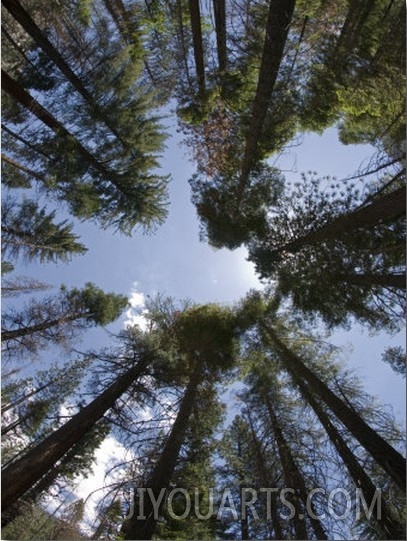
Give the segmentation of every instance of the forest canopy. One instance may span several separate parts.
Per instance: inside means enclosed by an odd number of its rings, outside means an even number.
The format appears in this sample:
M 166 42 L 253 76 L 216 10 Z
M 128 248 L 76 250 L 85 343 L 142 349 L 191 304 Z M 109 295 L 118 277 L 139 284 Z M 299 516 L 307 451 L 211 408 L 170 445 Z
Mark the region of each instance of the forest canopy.
M 336 331 L 358 327 L 383 338 L 382 366 L 405 379 L 405 351 L 389 339 L 403 332 L 406 307 L 405 68 L 406 50 L 405 3 L 400 0 L 247 0 L 201 2 L 197 0 L 2 0 L 2 355 L 2 536 L 12 539 L 405 539 L 405 434 L 392 410 L 370 395 L 331 337 Z M 167 271 L 165 243 L 177 254 L 171 195 L 179 191 L 189 199 L 199 225 L 199 239 L 218 254 L 245 251 L 261 285 L 228 302 L 213 302 L 202 289 L 198 299 L 179 300 L 162 292 L 158 278 L 142 302 L 123 293 L 122 272 L 135 273 L 135 258 L 153 278 L 161 276 L 137 242 L 145 232 L 153 250 L 161 246 L 161 267 Z M 279 159 L 309 134 L 322 134 L 335 129 L 341 145 L 369 146 L 371 157 L 345 178 L 338 175 L 333 158 L 330 175 L 318 174 L 319 163 L 297 175 L 279 166 Z M 166 149 L 176 130 L 182 141 L 177 170 L 167 170 Z M 116 261 L 107 248 L 124 236 L 132 241 L 131 249 Z M 51 267 L 57 281 L 66 265 L 72 270 L 72 279 L 56 288 L 43 279 Z M 193 172 L 187 183 L 179 180 L 186 153 Z M 189 266 L 180 257 L 175 281 L 182 283 Z M 169 215 L 171 236 L 154 245 Z M 96 268 L 95 253 L 112 266 Z M 84 497 L 80 487 L 86 478 L 92 485 Z M 200 284 L 198 273 L 187 278 Z M 127 316 L 136 307 L 137 317 Z

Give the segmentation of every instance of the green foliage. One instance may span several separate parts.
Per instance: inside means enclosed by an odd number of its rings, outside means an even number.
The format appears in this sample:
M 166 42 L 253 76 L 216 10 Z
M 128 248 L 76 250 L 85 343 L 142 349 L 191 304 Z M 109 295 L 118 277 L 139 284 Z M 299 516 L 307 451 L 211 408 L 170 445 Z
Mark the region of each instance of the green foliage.
M 157 117 L 151 113 L 156 104 L 154 93 L 146 89 L 142 79 L 145 52 L 141 28 L 130 32 L 131 39 L 127 44 L 123 42 L 121 18 L 127 19 L 125 13 L 120 13 L 112 25 L 110 10 L 86 1 L 58 6 L 44 28 L 40 17 L 35 17 L 35 7 L 28 10 L 38 26 L 37 32 L 44 33 L 49 43 L 40 47 L 25 36 L 22 44 L 23 56 L 15 53 L 17 37 L 12 22 L 8 21 L 8 31 L 14 39 L 6 51 L 16 55 L 16 62 L 9 67 L 8 73 L 15 82 L 15 90 L 9 90 L 10 106 L 4 119 L 10 136 L 4 148 L 14 161 L 23 167 L 20 171 L 8 163 L 5 168 L 11 172 L 5 178 L 7 183 L 25 185 L 33 180 L 40 183 L 48 194 L 66 202 L 71 212 L 79 218 L 94 220 L 104 228 L 111 227 L 129 236 L 137 226 L 148 232 L 163 222 L 167 214 L 167 185 L 169 176 L 158 175 L 158 153 L 162 150 L 166 136 Z M 35 89 L 38 94 L 38 102 L 45 108 L 31 107 L 32 115 L 20 116 L 26 89 Z M 45 117 L 44 110 L 52 119 L 52 127 Z M 58 103 L 66 103 L 66 107 L 60 108 Z M 12 102 L 20 104 L 17 111 Z M 14 133 L 14 124 L 20 124 Z
M 4 256 L 9 256 L 16 260 L 21 257 L 27 261 L 38 259 L 41 263 L 48 262 L 69 261 L 72 255 L 82 255 L 88 250 L 84 245 L 78 242 L 78 236 L 72 232 L 73 225 L 66 220 L 59 223 L 55 222 L 56 211 L 47 212 L 45 207 L 41 209 L 36 202 L 25 199 L 19 204 L 11 198 L 4 198 L 2 202 L 2 251 Z
M 382 355 L 382 360 L 390 365 L 393 370 L 400 375 L 405 378 L 406 376 L 406 353 L 401 346 L 394 347 L 388 347 Z
M 302 182 L 287 188 L 270 215 L 267 234 L 252 241 L 249 245 L 249 259 L 255 263 L 257 272 L 262 279 L 278 279 L 278 289 L 281 294 L 292 301 L 294 307 L 313 318 L 319 315 L 330 326 L 347 325 L 351 315 L 374 329 L 385 327 L 392 331 L 400 327 L 403 300 L 392 287 L 391 276 L 403 267 L 405 255 L 404 217 L 398 217 L 364 226 L 362 222 L 356 227 L 352 227 L 352 212 L 364 200 L 354 185 L 327 178 L 322 182 L 311 173 L 302 176 Z M 341 223 L 335 222 L 340 216 L 347 217 Z M 392 308 L 388 304 L 390 295 L 392 299 Z M 339 227 L 329 227 L 336 223 Z
M 196 207 L 201 223 L 201 239 L 207 239 L 210 244 L 217 248 L 226 247 L 230 249 L 237 248 L 254 237 L 262 238 L 267 233 L 267 214 L 269 207 L 275 204 L 281 193 L 283 185 L 283 178 L 277 170 L 262 163 L 252 170 L 243 199 L 239 207 L 237 207 L 236 198 L 239 181 L 238 177 L 218 176 L 211 180 L 196 175 L 189 181 L 193 192 L 192 200 Z
M 82 290 L 75 288 L 66 292 L 66 296 L 67 302 L 85 318 L 87 322 L 99 325 L 106 325 L 118 318 L 125 308 L 129 307 L 128 298 L 125 296 L 112 293 L 105 293 L 89 281 Z
M 77 530 L 75 526 L 70 524 L 51 515 L 38 506 L 30 506 L 23 513 L 2 529 L 2 535 L 6 538 L 12 540 L 20 540 L 22 541 L 36 539 L 58 539 L 71 540 L 88 539 Z
M 231 310 L 214 304 L 195 306 L 179 314 L 173 326 L 173 331 L 179 345 L 180 350 L 192 358 L 198 360 L 214 370 L 231 368 L 234 363 L 237 351 L 237 329 L 234 315 Z
M 1 264 L 1 275 L 7 274 L 12 272 L 14 269 L 14 268 L 13 264 L 7 261 L 2 261 Z

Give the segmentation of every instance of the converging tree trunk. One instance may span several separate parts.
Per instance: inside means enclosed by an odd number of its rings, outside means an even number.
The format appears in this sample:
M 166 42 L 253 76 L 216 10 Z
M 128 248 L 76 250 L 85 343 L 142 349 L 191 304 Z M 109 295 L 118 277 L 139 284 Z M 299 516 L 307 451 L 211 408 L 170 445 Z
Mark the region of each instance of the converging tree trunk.
M 303 397 L 314 411 L 325 430 L 331 442 L 335 447 L 340 457 L 348 470 L 356 488 L 360 489 L 366 502 L 370 510 L 372 502 L 375 502 L 372 511 L 373 520 L 377 521 L 382 533 L 383 539 L 403 539 L 404 533 L 402 526 L 392 516 L 385 501 L 377 498 L 378 487 L 376 487 L 347 444 L 318 401 L 313 395 L 302 379 L 296 379 L 295 381 Z
M 2 69 L 1 72 L 1 85 L 3 89 L 34 115 L 43 123 L 51 129 L 56 134 L 65 138 L 84 159 L 97 171 L 113 184 L 116 184 L 113 178 L 114 174 L 103 166 L 59 121 Z
M 405 493 L 406 489 L 406 462 L 402 455 L 389 444 L 374 430 L 352 409 L 333 393 L 325 383 L 316 376 L 300 359 L 295 353 L 288 349 L 271 326 L 263 323 L 262 327 L 266 335 L 278 352 L 287 372 L 292 375 L 294 381 L 301 379 L 305 381 L 313 393 L 320 398 L 344 425 L 348 430 L 370 454 L 401 490 Z
M 5 511 L 48 472 L 62 456 L 92 428 L 114 404 L 129 387 L 144 373 L 149 361 L 148 355 L 143 355 L 138 364 L 117 378 L 111 385 L 89 404 L 81 410 L 66 423 L 46 438 L 19 460 L 13 463 L 2 472 L 2 509 Z
M 261 443 L 258 438 L 255 431 L 250 413 L 248 411 L 248 418 L 251 434 L 251 438 L 254 444 L 257 467 L 263 481 L 268 488 L 273 486 L 268 470 Z M 275 539 L 283 539 L 283 531 L 280 514 L 279 514 L 276 502 L 276 495 L 272 494 L 270 498 L 270 513 L 272 526 L 275 532 Z
M 93 112 L 105 123 L 116 137 L 121 141 L 120 135 L 96 102 L 94 98 L 81 80 L 72 70 L 56 48 L 52 44 L 40 28 L 36 24 L 29 14 L 17 0 L 2 0 L 2 3 L 14 18 L 44 51 L 47 55 L 55 64 L 75 89 L 84 99 L 88 104 Z
M 266 391 L 264 398 L 278 448 L 286 485 L 297 491 L 292 497 L 292 502 L 296 510 L 293 518 L 293 522 L 296 536 L 296 539 L 308 539 L 308 535 L 304 518 L 306 515 L 308 492 L 306 486 L 305 481 L 301 472 L 293 457 L 290 447 L 285 438 L 283 432 L 269 396 Z M 319 519 L 313 513 L 309 515 L 311 524 L 317 539 L 322 540 L 328 539 L 327 535 Z
M 237 196 L 238 206 L 242 199 L 255 154 L 258 142 L 262 132 L 264 122 L 282 59 L 291 21 L 294 14 L 295 0 L 270 0 L 270 4 L 267 21 L 265 38 L 258 82 L 251 115 L 251 121 L 245 139 L 245 145 Z
M 156 502 L 161 496 L 161 503 L 158 510 L 154 510 L 153 504 L 149 495 L 145 495 L 143 504 L 142 514 L 145 518 L 137 518 L 139 509 L 134 504 L 134 513 L 122 526 L 122 534 L 126 540 L 148 540 L 152 538 L 158 519 L 159 511 L 162 507 L 164 502 L 163 492 L 168 489 L 178 458 L 181 447 L 184 441 L 188 424 L 195 402 L 198 387 L 202 379 L 202 367 L 197 361 L 194 369 L 181 402 L 177 416 L 167 439 L 160 457 L 146 485 L 151 490 Z
M 358 228 L 368 228 L 373 227 L 381 223 L 390 221 L 406 214 L 406 186 L 403 186 L 389 193 L 381 196 L 368 205 L 337 217 L 330 222 L 303 236 L 273 250 L 272 253 L 278 253 L 283 251 L 293 253 L 297 252 L 307 245 L 333 239 L 338 239 L 345 234 L 349 233 Z

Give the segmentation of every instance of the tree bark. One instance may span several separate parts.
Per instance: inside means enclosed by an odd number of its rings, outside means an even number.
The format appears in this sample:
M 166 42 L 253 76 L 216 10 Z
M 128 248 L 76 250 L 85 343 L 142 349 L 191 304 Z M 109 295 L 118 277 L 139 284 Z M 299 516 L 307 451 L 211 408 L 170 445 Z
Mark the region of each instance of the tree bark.
M 375 226 L 381 223 L 393 220 L 406 214 L 406 187 L 403 186 L 390 193 L 382 196 L 368 205 L 337 217 L 330 222 L 309 233 L 308 234 L 271 251 L 273 253 L 279 253 L 283 251 L 292 253 L 296 253 L 306 245 L 339 238 L 344 234 L 348 233 L 358 228 L 367 228 Z
M 250 125 L 247 132 L 237 195 L 237 207 L 239 207 L 248 181 L 248 177 L 252 166 L 258 142 L 262 132 L 264 121 L 277 77 L 288 35 L 289 28 L 294 12 L 295 0 L 270 0 L 265 39 L 257 87 L 252 109 Z
M 68 143 L 72 143 L 74 148 L 93 168 L 104 176 L 106 180 L 109 180 L 113 185 L 118 185 L 114 178 L 114 173 L 105 168 L 70 132 L 50 113 L 2 69 L 1 72 L 1 87 L 21 104 L 25 107 L 43 123 L 51 129 L 56 134 L 66 138 Z
M 202 367 L 197 361 L 181 402 L 177 416 L 160 457 L 145 487 L 151 489 L 157 501 L 162 489 L 167 490 L 169 486 L 178 458 L 181 447 L 184 441 L 189 419 L 193 409 L 195 401 L 197 389 L 202 379 Z M 150 498 L 147 494 L 144 498 L 144 506 L 142 512 L 146 519 L 137 519 L 138 511 L 134 505 L 134 515 L 123 524 L 121 532 L 125 539 L 130 540 L 148 540 L 152 538 L 156 526 L 157 520 L 154 514 Z M 160 508 L 162 507 L 164 500 L 163 498 Z
M 338 281 L 361 286 L 373 286 L 390 287 L 403 290 L 406 290 L 406 273 L 384 274 L 352 274 L 354 273 L 346 275 L 338 275 Z
M 86 88 L 81 80 L 72 70 L 57 50 L 48 39 L 29 14 L 17 0 L 2 0 L 2 3 L 13 17 L 45 52 L 67 79 L 74 87 L 77 92 L 81 94 L 92 110 L 109 128 L 114 135 L 123 143 L 118 132 L 110 123 L 90 92 Z
M 308 536 L 305 523 L 306 509 L 306 505 L 308 493 L 303 476 L 293 457 L 290 447 L 285 438 L 276 414 L 273 407 L 269 396 L 266 392 L 264 396 L 266 406 L 268 411 L 279 451 L 283 471 L 287 487 L 294 489 L 297 493 L 293 495 L 293 504 L 296 510 L 293 520 L 296 535 L 296 539 L 308 539 Z M 310 521 L 317 539 L 322 540 L 328 539 L 327 535 L 319 519 L 309 516 Z
M 349 472 L 356 488 L 360 488 L 364 498 L 369 508 L 376 495 L 377 488 L 365 470 L 360 464 L 337 429 L 333 424 L 318 401 L 313 395 L 302 379 L 295 379 L 296 383 L 299 388 L 302 395 L 314 411 L 325 430 L 331 442 L 335 447 L 338 453 Z M 372 511 L 372 516 L 377 522 L 381 530 L 381 535 L 385 539 L 403 539 L 404 533 L 402 526 L 393 518 L 389 510 L 385 501 L 381 500 L 381 504 L 378 509 L 377 504 Z
M 86 434 L 89 429 L 113 406 L 116 401 L 144 372 L 149 360 L 147 355 L 144 355 L 137 365 L 120 376 L 103 392 L 89 404 L 81 410 L 66 423 L 46 438 L 24 456 L 3 470 L 2 477 L 2 509 L 5 511 L 48 472 L 63 455 Z
M 285 344 L 281 341 L 274 330 L 268 325 L 262 324 L 263 329 L 278 351 L 288 373 L 292 375 L 294 381 L 301 379 L 307 383 L 311 391 L 322 400 L 357 440 L 376 461 L 402 491 L 406 493 L 406 462 L 402 455 L 389 444 L 354 411 L 332 392 L 327 385 L 314 374 L 299 358 L 296 354 L 289 350 Z
M 205 92 L 205 79 L 204 58 L 202 36 L 200 11 L 199 0 L 189 0 L 189 10 L 193 40 L 194 56 L 196 68 L 199 92 L 202 97 Z
M 5 329 L 1 331 L 1 336 L 3 341 L 13 340 L 29 335 L 39 332 L 45 331 L 53 327 L 61 325 L 65 323 L 69 323 L 75 321 L 79 319 L 83 319 L 88 317 L 92 314 L 86 313 L 79 313 L 68 316 L 69 315 L 53 320 L 44 322 L 26 327 L 22 327 L 17 329 L 11 330 Z
M 249 411 L 248 418 L 251 432 L 251 436 L 255 449 L 256 461 L 261 477 L 266 484 L 265 486 L 269 487 L 273 486 L 266 464 L 261 444 L 257 437 Z M 270 507 L 271 523 L 275 533 L 274 539 L 283 539 L 283 530 L 279 513 L 278 512 L 276 501 L 276 496 L 272 495 L 270 499 Z
M 213 6 L 215 22 L 216 38 L 217 47 L 218 65 L 219 72 L 221 76 L 226 72 L 227 66 L 227 55 L 226 32 L 226 13 L 225 0 L 213 0 Z

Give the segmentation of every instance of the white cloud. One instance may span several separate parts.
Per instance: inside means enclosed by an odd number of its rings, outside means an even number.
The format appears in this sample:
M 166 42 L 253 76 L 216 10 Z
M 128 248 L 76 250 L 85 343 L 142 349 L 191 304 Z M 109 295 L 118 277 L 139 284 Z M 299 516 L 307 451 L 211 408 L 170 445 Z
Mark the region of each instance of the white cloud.
M 74 493 L 77 498 L 86 501 L 84 520 L 82 524 L 84 531 L 85 529 L 92 534 L 98 523 L 98 514 L 97 505 L 105 494 L 112 488 L 108 485 L 120 480 L 123 473 L 123 468 L 115 468 L 107 475 L 114 465 L 117 465 L 131 461 L 135 459 L 134 455 L 112 436 L 110 434 L 102 443 L 100 447 L 96 450 L 91 474 L 86 478 L 82 477 L 78 479 Z
M 137 290 L 138 285 L 137 282 L 134 282 L 132 288 L 129 298 L 130 307 L 125 313 L 124 327 L 138 325 L 143 331 L 147 330 L 147 324 L 146 315 L 148 311 L 144 308 L 145 306 L 145 297 L 143 293 Z

